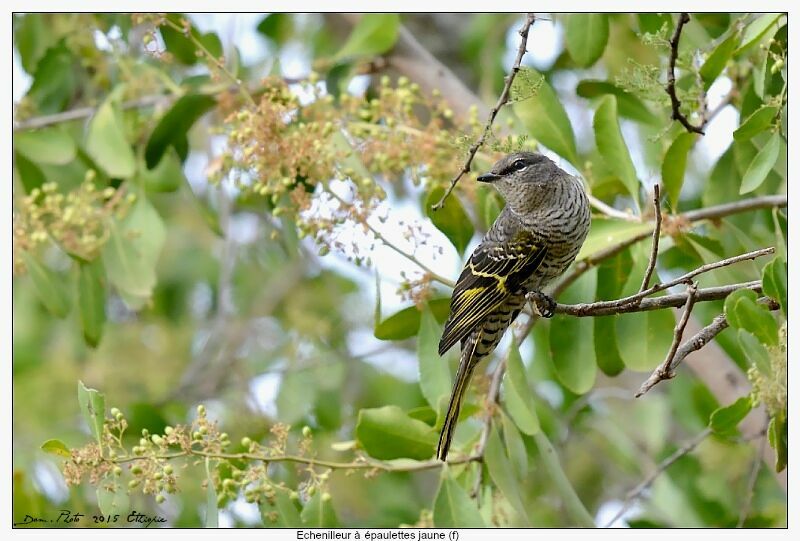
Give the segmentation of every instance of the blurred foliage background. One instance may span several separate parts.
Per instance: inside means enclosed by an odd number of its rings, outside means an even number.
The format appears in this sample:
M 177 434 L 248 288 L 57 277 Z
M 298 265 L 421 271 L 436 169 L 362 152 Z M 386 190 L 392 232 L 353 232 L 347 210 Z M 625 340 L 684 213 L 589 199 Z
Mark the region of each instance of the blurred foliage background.
M 648 259 L 653 219 L 652 186 L 662 183 L 665 215 L 657 272 L 661 281 L 745 251 L 774 246 L 777 255 L 719 269 L 698 279 L 702 288 L 764 279 L 764 291 L 782 307 L 770 313 L 751 291 L 694 307 L 695 331 L 723 312 L 732 326 L 678 370 L 678 375 L 636 401 L 632 395 L 669 349 L 676 318 L 671 310 L 592 318 L 564 316 L 538 323 L 518 349 L 507 337 L 487 368 L 510 356 L 499 409 L 484 403 L 491 377 L 478 370 L 455 438 L 454 455 L 465 459 L 481 437 L 486 409 L 494 414 L 483 462 L 421 469 L 432 454 L 457 355 L 439 359 L 434 350 L 459 266 L 502 207 L 501 199 L 467 175 L 439 213 L 429 210 L 462 163 L 501 90 L 519 44 L 520 14 L 421 14 L 349 16 L 333 14 L 204 15 L 30 14 L 14 16 L 15 52 L 13 362 L 14 521 L 67 507 L 90 515 L 135 510 L 167 517 L 167 525 L 400 526 L 575 526 L 585 509 L 595 525 L 677 527 L 786 526 L 785 466 L 786 456 L 786 213 L 781 204 L 761 204 L 706 220 L 680 219 L 687 211 L 786 193 L 787 16 L 779 14 L 696 14 L 684 27 L 676 57 L 679 109 L 706 135 L 691 134 L 675 121 L 665 86 L 677 14 L 542 14 L 533 25 L 522 70 L 473 169 L 487 168 L 502 151 L 537 147 L 585 179 L 598 205 L 581 261 L 639 235 L 643 239 L 587 271 L 558 298 L 564 304 L 616 298 L 637 291 Z M 333 468 L 291 462 L 157 457 L 184 448 L 183 436 L 208 452 L 286 455 L 332 461 Z M 105 407 L 97 425 L 86 404 Z

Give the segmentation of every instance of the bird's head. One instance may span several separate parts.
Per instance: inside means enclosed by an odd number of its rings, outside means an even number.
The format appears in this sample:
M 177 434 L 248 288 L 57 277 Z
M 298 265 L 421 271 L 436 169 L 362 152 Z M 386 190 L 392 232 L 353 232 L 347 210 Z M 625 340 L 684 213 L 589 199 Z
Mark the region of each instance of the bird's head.
M 551 198 L 559 192 L 558 185 L 567 181 L 570 177 L 548 158 L 538 153 L 525 151 L 508 154 L 496 162 L 492 167 L 490 171 L 477 177 L 478 181 L 492 184 L 498 190 L 512 210 L 520 214 L 537 210 L 549 204 Z

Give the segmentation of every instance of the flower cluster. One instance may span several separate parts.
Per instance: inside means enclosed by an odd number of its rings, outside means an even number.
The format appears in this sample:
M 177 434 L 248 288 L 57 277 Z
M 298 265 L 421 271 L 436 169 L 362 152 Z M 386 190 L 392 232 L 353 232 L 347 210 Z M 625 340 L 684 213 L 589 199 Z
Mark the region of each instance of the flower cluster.
M 80 187 L 65 194 L 58 191 L 55 183 L 47 182 L 19 200 L 13 222 L 13 248 L 15 273 L 22 274 L 26 269 L 21 253 L 34 251 L 51 240 L 67 253 L 88 261 L 96 258 L 108 237 L 108 221 L 114 217 L 122 217 L 136 199 L 133 194 L 125 194 L 125 190 L 112 188 L 98 189 L 93 180 L 93 175 L 89 174 Z
M 752 385 L 752 395 L 754 403 L 763 403 L 770 417 L 778 417 L 785 416 L 787 411 L 787 326 L 785 322 L 780 330 L 779 346 L 769 347 L 770 369 L 767 375 L 753 365 L 747 373 Z

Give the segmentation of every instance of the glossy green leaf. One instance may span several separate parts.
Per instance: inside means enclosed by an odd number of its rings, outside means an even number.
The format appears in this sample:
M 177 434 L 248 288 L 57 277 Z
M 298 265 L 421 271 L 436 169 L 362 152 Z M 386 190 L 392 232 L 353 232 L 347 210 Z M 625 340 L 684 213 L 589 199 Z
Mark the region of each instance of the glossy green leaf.
M 639 196 L 639 181 L 626 144 L 621 133 L 618 118 L 616 96 L 608 95 L 601 99 L 595 113 L 593 125 L 597 147 L 605 162 L 606 166 L 618 176 L 638 206 Z
M 685 173 L 688 154 L 696 140 L 696 134 L 686 132 L 682 132 L 677 136 L 668 149 L 664 157 L 661 170 L 663 186 L 669 201 L 675 211 L 678 207 L 678 203 L 680 192 L 684 182 Z
M 362 409 L 359 413 L 355 433 L 360 446 L 372 457 L 386 460 L 398 458 L 410 458 L 420 460 L 429 459 L 433 455 L 438 436 L 432 427 L 420 421 L 411 418 L 397 406 L 385 406 L 380 408 L 370 409 Z
M 751 333 L 743 329 L 738 329 L 738 342 L 741 348 L 751 365 L 755 366 L 764 376 L 771 377 L 772 373 L 770 353 L 761 341 Z
M 38 13 L 26 13 L 28 14 L 15 16 L 14 25 L 14 44 L 19 55 L 23 69 L 29 74 L 34 74 L 39 61 L 52 43 L 54 36 L 48 29 L 44 19 L 44 14 Z
M 778 21 L 783 14 L 779 13 L 763 14 L 754 20 L 745 28 L 742 38 L 741 44 L 734 54 L 738 55 L 744 52 L 752 46 L 759 42 Z
M 700 68 L 699 73 L 703 81 L 706 92 L 722 72 L 738 45 L 741 36 L 739 31 L 734 31 L 724 40 L 716 46 Z
M 189 37 L 184 33 L 173 28 L 166 24 L 158 27 L 167 51 L 171 54 L 181 63 L 187 65 L 193 65 L 207 56 L 194 42 L 193 39 L 199 41 L 203 48 L 215 58 L 220 58 L 223 53 L 222 43 L 218 35 L 212 32 L 201 34 L 193 24 L 189 26 Z M 184 19 L 189 19 L 186 15 L 179 13 L 172 13 L 167 15 L 167 19 L 175 24 L 182 25 Z
M 107 99 L 98 109 L 89 124 L 86 139 L 86 151 L 98 166 L 109 176 L 113 178 L 128 178 L 134 175 L 136 168 L 136 162 L 133 149 L 126 139 L 121 117 L 111 99 Z
M 127 216 L 121 221 L 111 221 L 109 227 L 109 240 L 102 248 L 102 257 L 108 280 L 122 292 L 134 297 L 149 297 L 157 281 L 155 268 L 166 237 L 165 225 L 155 209 L 146 198 L 140 195 L 138 200 Z
M 771 261 L 764 267 L 762 277 L 763 293 L 779 302 L 784 317 L 788 317 L 788 268 L 785 260 L 782 256 L 778 256 Z
M 416 336 L 419 330 L 421 317 L 419 309 L 415 306 L 410 306 L 392 315 L 385 319 L 376 326 L 374 334 L 377 339 L 384 340 L 401 340 Z M 428 305 L 436 320 L 441 324 L 443 324 L 449 313 L 450 298 L 441 298 L 428 301 Z
M 561 383 L 573 393 L 582 394 L 590 390 L 595 382 L 597 371 L 594 342 L 594 324 L 591 318 L 574 317 L 558 313 L 553 319 L 550 329 L 550 348 L 556 375 Z M 568 304 L 594 301 L 597 285 L 597 269 L 593 268 L 581 275 L 559 298 L 559 302 Z
M 302 520 L 299 512 L 294 502 L 290 497 L 288 490 L 275 489 L 274 496 L 271 501 L 264 498 L 259 499 L 259 507 L 262 517 L 262 523 L 265 527 L 288 528 L 299 528 L 302 524 Z
M 430 310 L 426 309 L 422 313 L 418 341 L 417 353 L 420 387 L 423 395 L 429 404 L 434 410 L 438 410 L 443 398 L 449 395 L 451 386 L 451 375 L 446 356 L 441 358 L 438 353 L 438 343 L 441 336 L 442 330 Z
M 597 80 L 584 80 L 577 84 L 576 91 L 577 95 L 584 98 L 597 98 L 608 94 L 615 95 L 617 102 L 619 115 L 641 123 L 653 126 L 659 125 L 660 121 L 658 117 L 648 109 L 648 108 L 639 98 L 632 94 L 607 81 Z
M 101 259 L 90 262 L 79 262 L 78 302 L 84 339 L 89 346 L 96 347 L 99 343 L 102 336 L 104 324 L 106 320 L 105 307 L 105 289 L 103 285 L 104 273 Z
M 522 121 L 527 132 L 539 142 L 564 158 L 574 165 L 578 165 L 578 157 L 575 142 L 575 136 L 568 116 L 556 93 L 547 81 L 543 81 L 535 95 L 528 99 L 517 102 L 512 105 L 514 112 Z M 536 75 L 542 76 L 537 71 L 531 70 Z
M 185 183 L 185 177 L 181 163 L 180 158 L 174 148 L 169 148 L 157 165 L 154 169 L 149 169 L 141 166 L 138 178 L 148 193 L 156 192 L 158 193 L 173 192 L 179 189 Z
M 47 180 L 41 168 L 18 152 L 14 152 L 14 165 L 20 181 L 26 193 L 30 193 L 35 189 L 41 187 Z
M 448 475 L 444 475 L 433 505 L 433 523 L 438 528 L 480 528 L 485 526 L 476 503 L 458 483 Z
M 261 34 L 271 40 L 278 45 L 282 45 L 294 34 L 294 27 L 293 14 L 287 13 L 270 13 L 257 25 L 256 30 Z
M 78 383 L 78 398 L 80 410 L 92 434 L 100 445 L 102 445 L 102 439 L 105 414 L 105 395 L 94 389 L 88 388 L 80 380 Z
M 595 217 L 592 220 L 590 230 L 584 243 L 576 259 L 579 261 L 592 256 L 600 251 L 638 236 L 645 235 L 652 232 L 653 228 L 651 224 L 613 218 Z
M 597 364 L 601 371 L 608 376 L 616 376 L 624 370 L 625 366 L 620 354 L 616 329 L 616 319 L 612 317 L 592 317 L 594 324 L 594 342 Z M 617 299 L 629 277 L 630 270 L 632 266 L 632 258 L 629 250 L 624 250 L 615 256 L 600 263 L 597 267 L 597 284 L 596 301 Z
M 776 164 L 780 151 L 780 144 L 781 136 L 777 132 L 773 134 L 769 140 L 753 159 L 743 177 L 741 186 L 739 191 L 740 195 L 751 192 L 759 187 Z
M 499 436 L 496 428 L 493 423 L 485 448 L 484 462 L 494 483 L 520 516 L 527 522 L 528 518 L 520 493 L 520 485 Z
M 768 438 L 771 446 L 776 452 L 775 472 L 781 472 L 786 468 L 788 463 L 788 424 L 784 416 L 779 416 L 771 418 L 768 428 Z
M 75 92 L 77 84 L 76 76 L 81 72 L 75 67 L 75 59 L 62 40 L 56 45 L 48 49 L 39 61 L 33 74 L 33 80 L 27 95 L 36 105 L 39 112 L 43 114 L 57 113 L 65 109 Z
M 770 127 L 778 111 L 778 107 L 772 106 L 763 106 L 754 112 L 742 122 L 740 126 L 734 131 L 733 136 L 736 141 L 746 141 L 766 130 Z
M 510 460 L 519 479 L 523 479 L 528 474 L 528 461 L 527 450 L 521 434 L 511 417 L 501 409 L 500 413 L 502 421 L 503 435 L 503 440 Z
M 346 42 L 335 56 L 336 59 L 379 55 L 388 52 L 394 45 L 399 35 L 400 21 L 398 14 L 386 14 L 375 13 L 363 15 L 353 29 Z
M 609 28 L 608 15 L 601 13 L 576 13 L 566 16 L 566 29 L 565 33 L 567 50 L 572 58 L 579 67 L 587 68 L 594 64 L 602 55 L 608 42 Z
M 339 527 L 339 522 L 332 504 L 330 497 L 325 497 L 318 489 L 311 498 L 306 503 L 300 515 L 304 527 L 311 528 L 334 528 Z
M 57 317 L 62 318 L 66 317 L 71 308 L 70 293 L 64 278 L 42 264 L 33 256 L 27 252 L 22 252 L 22 256 L 29 275 L 33 283 L 38 298 L 51 314 Z
M 649 12 L 647 13 L 636 13 L 640 32 L 641 34 L 647 33 L 654 34 L 660 31 L 664 25 L 667 25 L 668 29 L 672 30 L 673 24 L 671 14 L 667 13 L 655 13 Z
M 519 428 L 526 434 L 531 435 L 537 432 L 540 428 L 531 390 L 528 384 L 526 373 L 517 345 L 514 341 L 508 354 L 507 369 L 503 382 L 504 402 L 509 414 Z
M 725 299 L 725 314 L 730 325 L 735 328 L 745 329 L 757 337 L 762 343 L 774 346 L 778 344 L 778 328 L 777 323 L 769 310 L 762 304 L 756 302 L 756 293 L 750 290 L 737 290 Z
M 444 188 L 440 187 L 430 191 L 424 203 L 425 212 L 432 222 L 453 244 L 462 256 L 474 233 L 474 228 L 471 220 L 462 205 L 456 194 L 451 194 L 444 203 L 443 208 L 434 211 L 432 207 L 438 201 L 444 193 Z
M 719 408 L 712 413 L 709 421 L 709 425 L 713 432 L 723 435 L 727 435 L 733 433 L 740 422 L 745 418 L 752 408 L 752 402 L 749 395 L 738 399 L 732 404 L 728 406 Z
M 148 169 L 153 169 L 159 163 L 169 147 L 175 148 L 181 160 L 185 160 L 188 153 L 187 134 L 196 121 L 216 105 L 216 99 L 212 96 L 200 94 L 188 94 L 177 100 L 166 114 L 162 117 L 148 140 L 145 150 L 145 159 Z
M 71 458 L 71 453 L 68 447 L 61 440 L 55 439 L 49 439 L 42 444 L 40 448 L 45 452 L 51 454 L 65 458 Z
M 75 158 L 76 152 L 76 146 L 74 140 L 64 131 L 55 127 L 51 127 L 38 130 L 26 131 L 14 135 L 14 149 L 32 161 L 43 164 L 62 165 L 67 164 Z

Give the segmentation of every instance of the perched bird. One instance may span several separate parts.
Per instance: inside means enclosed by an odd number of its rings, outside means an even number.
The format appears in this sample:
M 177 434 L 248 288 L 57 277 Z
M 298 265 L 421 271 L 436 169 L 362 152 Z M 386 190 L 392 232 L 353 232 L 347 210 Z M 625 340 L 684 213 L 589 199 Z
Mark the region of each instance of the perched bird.
M 446 459 L 466 388 L 476 365 L 493 351 L 510 325 L 521 311 L 527 299 L 535 300 L 538 313 L 545 317 L 552 317 L 556 302 L 540 292 L 543 287 L 566 270 L 576 257 L 587 235 L 590 224 L 590 206 L 581 181 L 562 170 L 546 156 L 531 152 L 519 152 L 507 155 L 495 163 L 490 172 L 479 176 L 476 180 L 493 184 L 505 200 L 506 205 L 466 264 L 457 282 L 451 299 L 449 315 L 437 350 L 441 356 L 457 342 L 461 342 L 461 358 L 438 446 L 437 456 L 442 462 Z

